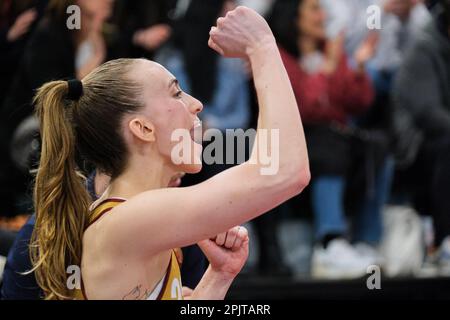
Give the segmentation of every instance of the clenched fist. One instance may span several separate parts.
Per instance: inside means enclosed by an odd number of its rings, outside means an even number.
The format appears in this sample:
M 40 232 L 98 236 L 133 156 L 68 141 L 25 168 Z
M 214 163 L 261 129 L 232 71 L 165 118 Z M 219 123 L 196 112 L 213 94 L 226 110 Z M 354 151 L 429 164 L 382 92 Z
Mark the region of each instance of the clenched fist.
M 235 9 L 227 13 L 225 17 L 222 17 L 217 20 L 217 26 L 213 27 L 210 32 L 209 46 L 225 57 L 238 58 L 247 58 L 257 49 L 265 45 L 276 45 L 274 37 L 270 28 L 264 18 L 253 10 L 242 6 L 240 6 Z
M 233 278 L 240 272 L 248 257 L 248 246 L 249 240 L 247 228 L 238 226 L 231 229 L 224 233 L 222 233 L 213 239 L 208 239 L 198 243 L 199 246 L 209 260 L 212 270 L 230 277 Z

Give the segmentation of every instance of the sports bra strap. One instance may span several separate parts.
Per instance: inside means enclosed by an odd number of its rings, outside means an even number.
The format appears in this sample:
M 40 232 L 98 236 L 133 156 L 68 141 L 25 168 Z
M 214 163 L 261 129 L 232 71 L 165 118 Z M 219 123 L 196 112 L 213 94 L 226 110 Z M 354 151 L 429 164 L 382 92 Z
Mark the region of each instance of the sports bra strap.
M 91 225 L 97 221 L 99 219 L 106 213 L 115 207 L 127 200 L 120 198 L 109 198 L 102 201 L 91 210 L 92 214 L 90 218 L 89 225 Z

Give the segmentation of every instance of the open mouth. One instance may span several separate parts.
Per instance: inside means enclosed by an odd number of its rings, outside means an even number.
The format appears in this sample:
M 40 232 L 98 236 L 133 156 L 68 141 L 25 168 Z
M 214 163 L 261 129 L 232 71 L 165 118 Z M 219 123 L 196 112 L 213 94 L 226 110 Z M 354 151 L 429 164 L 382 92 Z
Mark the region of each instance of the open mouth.
M 190 131 L 190 135 L 192 140 L 196 143 L 198 144 L 202 144 L 202 139 L 203 135 L 202 124 L 201 120 L 197 119 L 194 122 L 194 124 Z

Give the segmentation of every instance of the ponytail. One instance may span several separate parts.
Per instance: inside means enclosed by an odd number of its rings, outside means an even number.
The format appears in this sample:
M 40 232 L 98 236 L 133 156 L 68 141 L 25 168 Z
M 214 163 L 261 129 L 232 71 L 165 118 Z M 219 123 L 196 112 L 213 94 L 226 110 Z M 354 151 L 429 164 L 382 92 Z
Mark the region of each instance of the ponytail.
M 90 199 L 85 187 L 82 175 L 78 172 L 75 157 L 75 134 L 72 122 L 72 116 L 80 102 L 67 100 L 68 86 L 67 81 L 55 81 L 46 84 L 39 89 L 35 98 L 36 111 L 40 122 L 40 129 L 42 144 L 40 162 L 35 181 L 34 194 L 34 205 L 36 213 L 36 222 L 32 237 L 30 252 L 31 259 L 37 282 L 44 293 L 46 299 L 69 299 L 73 297 L 73 293 L 68 289 L 66 268 L 70 265 L 75 265 L 81 267 L 82 245 L 82 237 L 88 222 L 88 210 Z
M 98 67 L 83 79 L 83 84 L 78 81 L 56 81 L 45 84 L 38 91 L 34 101 L 39 120 L 42 144 L 41 155 L 34 188 L 34 205 L 36 213 L 36 222 L 30 249 L 31 260 L 38 284 L 43 289 L 46 299 L 70 299 L 75 295 L 67 287 L 67 267 L 73 265 L 81 267 L 82 247 L 82 238 L 89 221 L 89 206 L 91 202 L 82 176 L 77 170 L 76 159 L 82 159 L 108 175 L 114 177 L 118 176 L 125 168 L 128 151 L 120 127 L 125 115 L 138 111 L 144 104 L 140 98 L 142 83 L 133 79 L 130 75 L 141 60 L 127 59 L 119 59 L 110 61 Z

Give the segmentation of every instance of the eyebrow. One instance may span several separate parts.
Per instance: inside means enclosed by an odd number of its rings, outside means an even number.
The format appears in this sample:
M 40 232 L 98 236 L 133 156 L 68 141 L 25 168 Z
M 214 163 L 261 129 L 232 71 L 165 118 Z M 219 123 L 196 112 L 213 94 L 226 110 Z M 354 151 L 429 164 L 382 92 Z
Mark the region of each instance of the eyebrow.
M 173 79 L 169 82 L 169 84 L 168 88 L 170 89 L 173 85 L 177 85 L 177 86 L 179 85 L 179 81 L 175 78 Z

